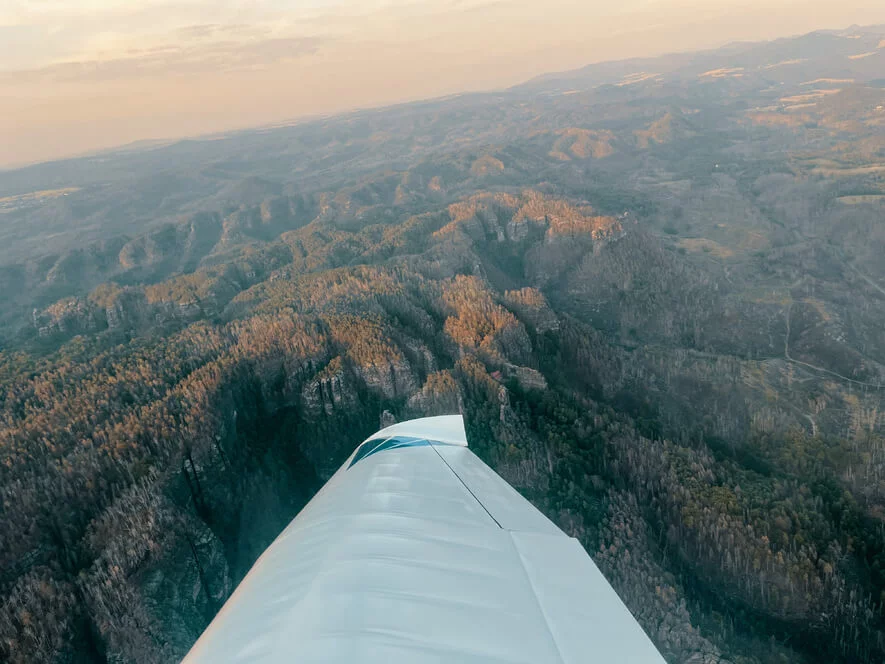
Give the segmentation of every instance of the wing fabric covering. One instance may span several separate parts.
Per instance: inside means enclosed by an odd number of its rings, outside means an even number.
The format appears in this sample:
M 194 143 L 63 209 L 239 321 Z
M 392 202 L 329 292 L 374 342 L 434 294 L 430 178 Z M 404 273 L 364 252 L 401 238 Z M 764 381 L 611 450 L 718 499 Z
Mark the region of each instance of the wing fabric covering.
M 569 538 L 469 450 L 460 415 L 402 422 L 379 432 L 361 445 L 269 548 L 262 555 L 185 659 L 186 664 L 291 663 L 464 664 L 661 664 L 664 660 L 575 538 Z

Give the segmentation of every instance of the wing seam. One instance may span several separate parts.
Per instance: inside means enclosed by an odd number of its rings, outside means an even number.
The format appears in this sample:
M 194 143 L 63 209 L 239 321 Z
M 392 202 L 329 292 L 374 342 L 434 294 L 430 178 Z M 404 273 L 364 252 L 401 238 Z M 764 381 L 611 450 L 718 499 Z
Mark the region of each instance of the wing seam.
M 452 473 L 482 508 L 500 529 L 504 530 L 502 525 L 478 498 L 476 495 L 440 453 L 436 448 L 433 441 L 428 441 L 430 446 Z
M 556 637 L 551 627 L 548 617 L 538 596 L 533 582 L 531 576 L 525 566 L 525 560 L 516 542 L 513 538 L 512 532 L 508 530 L 508 539 L 519 560 L 519 566 L 522 571 L 536 605 L 544 623 L 546 630 L 550 637 L 559 658 L 560 664 L 567 664 L 560 647 Z

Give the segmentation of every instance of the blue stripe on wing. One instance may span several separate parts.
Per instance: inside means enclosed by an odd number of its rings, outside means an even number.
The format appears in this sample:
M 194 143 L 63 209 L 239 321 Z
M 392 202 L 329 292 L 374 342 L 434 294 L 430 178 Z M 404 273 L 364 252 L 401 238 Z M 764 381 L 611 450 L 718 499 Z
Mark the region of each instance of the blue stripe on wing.
M 352 467 L 360 461 L 381 451 L 410 447 L 420 447 L 434 445 L 446 445 L 446 443 L 442 443 L 425 439 L 410 437 L 392 437 L 387 439 L 381 438 L 371 439 L 363 443 L 357 450 L 348 468 Z

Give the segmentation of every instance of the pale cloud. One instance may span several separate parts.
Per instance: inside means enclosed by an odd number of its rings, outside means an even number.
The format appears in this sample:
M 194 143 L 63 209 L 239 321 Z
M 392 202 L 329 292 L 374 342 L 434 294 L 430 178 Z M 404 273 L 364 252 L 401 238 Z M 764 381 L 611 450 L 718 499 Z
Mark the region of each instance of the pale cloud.
M 316 38 L 274 38 L 247 42 L 221 41 L 196 46 L 172 44 L 115 52 L 117 57 L 65 62 L 33 70 L 0 73 L 0 85 L 14 86 L 29 83 L 49 84 L 83 82 L 95 83 L 117 80 L 130 81 L 145 77 L 162 78 L 170 76 L 184 76 L 258 69 L 276 66 L 316 53 L 322 41 Z

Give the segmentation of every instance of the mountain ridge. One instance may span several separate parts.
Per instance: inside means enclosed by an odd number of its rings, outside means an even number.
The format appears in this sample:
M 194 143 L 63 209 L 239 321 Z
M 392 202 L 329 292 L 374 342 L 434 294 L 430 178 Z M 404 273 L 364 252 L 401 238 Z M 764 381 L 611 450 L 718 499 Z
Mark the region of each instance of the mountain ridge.
M 0 200 L 0 503 L 0 658 L 12 662 L 162 662 L 180 659 L 260 553 L 364 437 L 395 420 L 462 411 L 474 451 L 588 551 L 669 661 L 752 664 L 882 661 L 885 638 L 885 498 L 885 228 L 885 95 L 880 87 L 852 79 L 872 66 L 839 50 L 814 61 L 770 69 L 771 51 L 762 49 L 748 75 L 737 61 L 694 63 L 671 80 L 636 71 L 620 85 L 565 85 L 463 97 L 129 154 L 17 173 L 2 186 L 24 188 Z

